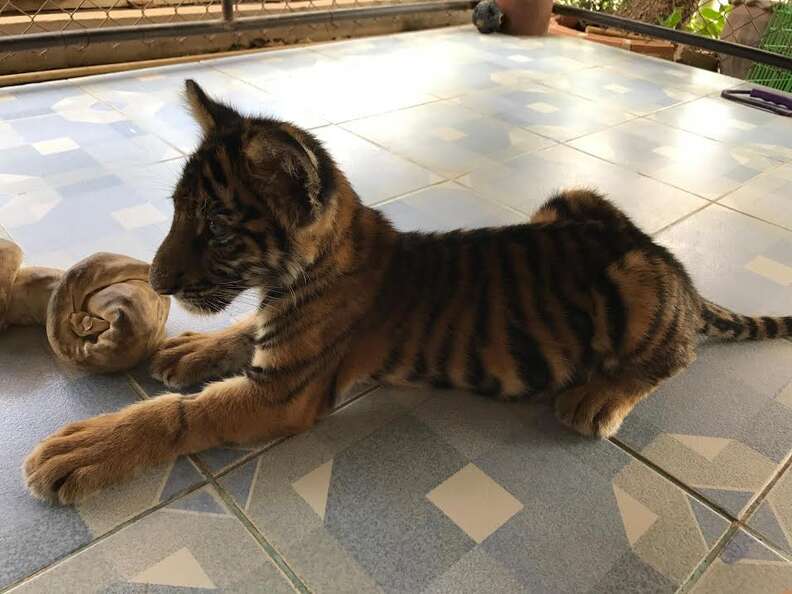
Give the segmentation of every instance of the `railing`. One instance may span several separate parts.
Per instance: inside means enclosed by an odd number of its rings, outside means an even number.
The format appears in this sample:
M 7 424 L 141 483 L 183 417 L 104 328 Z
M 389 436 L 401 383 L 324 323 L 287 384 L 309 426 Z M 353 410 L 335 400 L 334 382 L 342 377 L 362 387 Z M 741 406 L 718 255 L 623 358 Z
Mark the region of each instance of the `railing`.
M 567 23 L 581 32 L 603 41 L 603 36 L 623 36 L 629 44 L 631 35 L 635 34 L 669 42 L 665 48 L 655 47 L 656 51 L 667 50 L 665 57 L 680 57 L 680 52 L 688 52 L 688 58 L 711 64 L 725 74 L 784 90 L 792 91 L 792 0 L 687 0 L 560 0 L 554 7 L 555 14 L 567 17 Z M 697 57 L 691 58 L 690 53 L 698 53 Z
M 334 36 L 333 32 L 316 33 L 322 26 L 350 36 L 363 24 L 391 19 L 442 19 L 458 23 L 477 0 L 251 0 L 0 0 L 0 74 L 147 59 L 253 47 L 285 40 L 292 42 Z M 553 6 L 555 14 L 576 19 L 578 30 L 596 36 L 638 35 L 669 41 L 669 52 L 692 48 L 719 63 L 722 72 L 791 91 L 792 85 L 792 0 L 776 2 L 769 0 L 718 0 L 561 0 Z
M 97 64 L 237 49 L 270 44 L 274 37 L 292 42 L 334 36 L 333 31 L 316 34 L 319 27 L 332 28 L 341 35 L 349 36 L 369 22 L 383 23 L 389 19 L 410 18 L 412 28 L 418 18 L 452 21 L 451 14 L 458 20 L 475 5 L 475 0 L 433 0 L 421 2 L 398 0 L 129 0 L 0 0 L 0 74 L 76 65 Z

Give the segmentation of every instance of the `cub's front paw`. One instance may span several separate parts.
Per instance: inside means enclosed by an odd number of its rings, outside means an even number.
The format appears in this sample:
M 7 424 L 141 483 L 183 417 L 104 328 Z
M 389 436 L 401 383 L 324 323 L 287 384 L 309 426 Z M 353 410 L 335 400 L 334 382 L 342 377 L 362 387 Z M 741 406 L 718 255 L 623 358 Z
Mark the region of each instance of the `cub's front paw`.
M 223 374 L 226 366 L 227 348 L 219 338 L 211 334 L 188 332 L 166 340 L 154 355 L 151 364 L 151 375 L 170 388 L 179 389 L 194 386 L 207 380 L 215 378 Z
M 94 492 L 123 480 L 142 467 L 157 464 L 176 457 L 180 441 L 184 436 L 187 425 L 182 396 L 172 394 L 132 405 L 118 412 L 106 414 L 66 425 L 39 443 L 27 457 L 23 465 L 23 476 L 28 489 L 37 498 L 55 503 L 70 504 L 77 502 Z
M 67 425 L 39 443 L 29 455 L 23 464 L 23 475 L 28 488 L 35 497 L 55 503 L 70 504 L 77 502 L 93 492 L 118 481 L 134 469 L 134 449 L 128 439 L 119 430 L 119 413 L 100 416 Z

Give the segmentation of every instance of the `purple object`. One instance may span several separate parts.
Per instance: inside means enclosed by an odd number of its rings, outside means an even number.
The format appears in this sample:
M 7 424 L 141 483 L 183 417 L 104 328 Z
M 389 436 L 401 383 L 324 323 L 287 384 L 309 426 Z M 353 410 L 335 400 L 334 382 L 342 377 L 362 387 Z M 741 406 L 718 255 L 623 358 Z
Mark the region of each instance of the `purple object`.
M 736 89 L 723 90 L 721 96 L 726 99 L 755 107 L 780 115 L 789 117 L 792 116 L 792 99 L 788 96 L 768 91 L 757 89 L 746 90 Z

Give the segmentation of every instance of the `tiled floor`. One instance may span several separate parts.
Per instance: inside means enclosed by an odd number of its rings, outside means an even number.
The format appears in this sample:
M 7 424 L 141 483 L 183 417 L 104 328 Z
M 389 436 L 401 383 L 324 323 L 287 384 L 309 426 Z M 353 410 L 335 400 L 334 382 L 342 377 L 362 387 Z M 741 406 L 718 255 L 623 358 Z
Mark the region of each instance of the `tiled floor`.
M 275 444 L 218 449 L 159 468 L 73 508 L 55 508 L 33 501 L 22 487 L 18 466 L 35 441 L 64 423 L 155 395 L 163 389 L 140 368 L 127 377 L 88 377 L 61 368 L 49 354 L 41 329 L 13 329 L 0 336 L 0 590 L 56 592 L 614 592 L 781 593 L 792 589 L 792 342 L 702 347 L 696 364 L 638 407 L 615 439 L 598 443 L 561 431 L 544 405 L 494 403 L 463 394 L 373 389 L 352 400 L 309 433 Z M 717 94 L 736 80 L 575 40 L 488 37 L 460 28 L 346 42 L 0 91 L 0 233 L 21 243 L 29 263 L 64 267 L 97 250 L 109 250 L 149 259 L 166 231 L 172 211 L 167 195 L 198 135 L 180 100 L 183 78 L 191 77 L 244 111 L 272 113 L 313 129 L 346 170 L 365 202 L 385 210 L 401 229 L 437 230 L 521 222 L 553 189 L 575 184 L 598 186 L 684 260 L 705 295 L 746 312 L 789 314 L 792 303 L 792 122 L 721 100 Z M 218 327 L 253 306 L 245 297 L 220 318 L 194 318 L 174 307 L 169 332 Z

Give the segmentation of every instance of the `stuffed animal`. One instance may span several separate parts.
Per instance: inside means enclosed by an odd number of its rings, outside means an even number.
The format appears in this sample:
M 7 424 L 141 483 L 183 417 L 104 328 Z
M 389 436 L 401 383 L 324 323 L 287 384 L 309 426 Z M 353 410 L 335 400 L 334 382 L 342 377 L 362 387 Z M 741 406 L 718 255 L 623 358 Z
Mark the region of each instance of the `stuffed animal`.
M 57 358 L 89 372 L 106 373 L 130 369 L 152 354 L 164 337 L 170 302 L 168 297 L 158 295 L 150 286 L 148 280 L 149 264 L 123 255 L 100 253 L 90 256 L 64 272 L 56 269 L 39 267 L 22 267 L 22 251 L 15 243 L 0 238 L 0 330 L 11 325 L 45 325 L 49 342 Z

